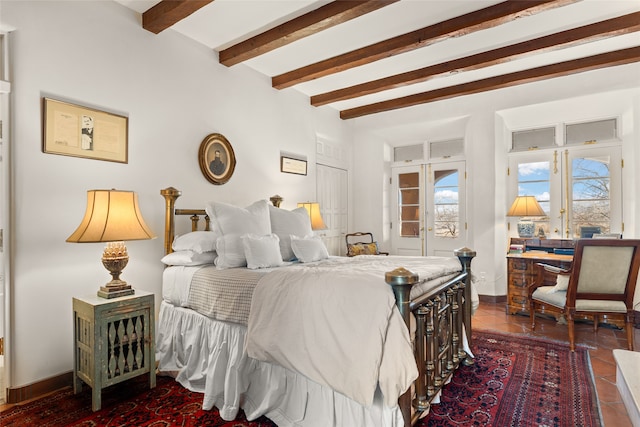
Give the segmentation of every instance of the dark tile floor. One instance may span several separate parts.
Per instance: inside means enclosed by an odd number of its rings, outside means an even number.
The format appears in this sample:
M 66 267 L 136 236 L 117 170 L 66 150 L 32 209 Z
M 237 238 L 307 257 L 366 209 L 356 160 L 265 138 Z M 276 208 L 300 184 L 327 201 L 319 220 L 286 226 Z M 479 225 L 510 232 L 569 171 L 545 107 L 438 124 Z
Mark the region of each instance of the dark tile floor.
M 626 332 L 605 325 L 600 327 L 594 332 L 592 323 L 576 323 L 576 342 L 588 345 L 594 374 L 597 392 L 602 412 L 604 427 L 624 427 L 632 425 L 616 385 L 616 367 L 612 352 L 616 348 L 627 349 Z M 568 335 L 566 325 L 557 324 L 556 319 L 540 318 L 536 320 L 536 329 L 532 332 L 528 315 L 506 315 L 505 304 L 487 301 L 483 299 L 472 320 L 472 328 L 477 329 L 498 331 L 540 337 L 544 337 L 555 340 L 568 342 Z M 640 329 L 634 329 L 634 336 L 636 352 L 640 343 Z

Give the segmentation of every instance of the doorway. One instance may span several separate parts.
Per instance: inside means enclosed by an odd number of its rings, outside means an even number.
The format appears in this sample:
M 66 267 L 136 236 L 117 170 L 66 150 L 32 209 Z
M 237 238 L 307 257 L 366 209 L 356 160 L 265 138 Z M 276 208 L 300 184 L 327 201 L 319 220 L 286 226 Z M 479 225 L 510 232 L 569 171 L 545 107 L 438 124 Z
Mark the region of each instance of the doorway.
M 319 233 L 330 255 L 342 256 L 346 254 L 346 247 L 344 241 L 348 225 L 348 174 L 347 170 L 335 167 L 319 164 L 317 164 L 317 197 L 321 210 L 321 214 L 327 228 Z
M 391 205 L 392 213 L 392 246 L 394 254 L 410 256 L 450 256 L 455 249 L 464 246 L 466 241 L 466 174 L 464 160 L 453 162 L 442 162 L 393 168 L 393 188 Z

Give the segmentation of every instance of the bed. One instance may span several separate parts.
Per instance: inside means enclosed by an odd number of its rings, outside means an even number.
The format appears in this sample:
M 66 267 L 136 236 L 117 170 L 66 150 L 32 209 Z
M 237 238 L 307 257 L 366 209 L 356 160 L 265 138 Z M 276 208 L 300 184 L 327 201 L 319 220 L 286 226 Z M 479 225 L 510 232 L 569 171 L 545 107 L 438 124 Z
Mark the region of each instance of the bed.
M 279 209 L 262 200 L 244 208 L 209 201 L 204 209 L 175 209 L 176 201 L 182 192 L 171 187 L 160 191 L 165 200 L 163 299 L 160 307 L 156 343 L 159 373 L 171 375 L 186 388 L 203 394 L 203 409 L 217 408 L 224 420 L 233 420 L 241 408 L 249 420 L 265 415 L 280 426 L 410 426 L 438 400 L 441 389 L 461 364 L 473 364 L 470 343 L 472 300 L 470 264 L 476 252 L 466 248 L 455 251 L 455 257 L 331 257 L 311 232 L 305 211 Z M 182 234 L 176 234 L 176 217 L 189 216 L 192 225 Z

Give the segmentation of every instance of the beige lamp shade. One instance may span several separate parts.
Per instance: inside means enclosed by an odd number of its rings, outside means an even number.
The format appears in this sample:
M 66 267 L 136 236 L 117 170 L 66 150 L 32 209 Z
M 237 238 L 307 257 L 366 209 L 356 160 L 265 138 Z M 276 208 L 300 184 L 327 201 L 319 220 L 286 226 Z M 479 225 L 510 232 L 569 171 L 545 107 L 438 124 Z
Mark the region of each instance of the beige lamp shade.
M 88 190 L 87 195 L 87 205 L 85 215 L 80 225 L 66 241 L 76 243 L 108 242 L 152 239 L 156 237 L 146 224 L 140 212 L 137 194 L 132 191 L 106 190 Z
M 321 216 L 319 203 L 315 202 L 301 202 L 296 205 L 299 207 L 304 207 L 307 211 L 310 217 L 312 230 L 316 230 L 325 229 L 327 228 Z
M 533 217 L 546 216 L 546 214 L 539 204 L 534 196 L 517 196 L 507 214 L 507 216 L 520 217 Z

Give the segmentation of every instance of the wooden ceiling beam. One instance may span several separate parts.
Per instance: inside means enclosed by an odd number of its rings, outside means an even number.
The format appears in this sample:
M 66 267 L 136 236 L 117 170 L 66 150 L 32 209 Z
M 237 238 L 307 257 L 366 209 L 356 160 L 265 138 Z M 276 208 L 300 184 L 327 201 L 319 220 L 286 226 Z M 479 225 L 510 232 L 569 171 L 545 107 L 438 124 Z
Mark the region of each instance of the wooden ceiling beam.
M 164 0 L 149 9 L 142 14 L 142 24 L 143 28 L 155 34 L 157 34 L 188 16 L 214 0 Z
M 299 17 L 289 21 L 219 52 L 219 62 L 224 65 L 231 66 L 255 57 L 303 38 L 371 12 L 398 1 L 399 0 L 366 0 L 360 1 L 341 0 L 332 2 Z
M 481 30 L 494 27 L 517 18 L 533 14 L 574 3 L 579 0 L 510 0 L 486 8 L 463 15 L 402 35 L 389 39 L 287 72 L 272 78 L 272 87 L 281 89 L 339 72 L 423 47 L 454 37 L 458 37 Z
M 606 38 L 640 31 L 640 11 L 626 15 L 519 43 L 411 71 L 320 94 L 311 97 L 311 105 L 319 106 L 367 95 L 412 84 L 424 82 L 437 77 L 459 72 L 474 70 L 503 63 L 534 53 L 539 53 L 573 46 Z
M 393 99 L 341 111 L 339 116 L 343 119 L 350 119 L 363 116 L 432 102 L 514 86 L 609 67 L 632 63 L 640 61 L 640 46 L 630 48 L 539 67 L 484 79 Z

